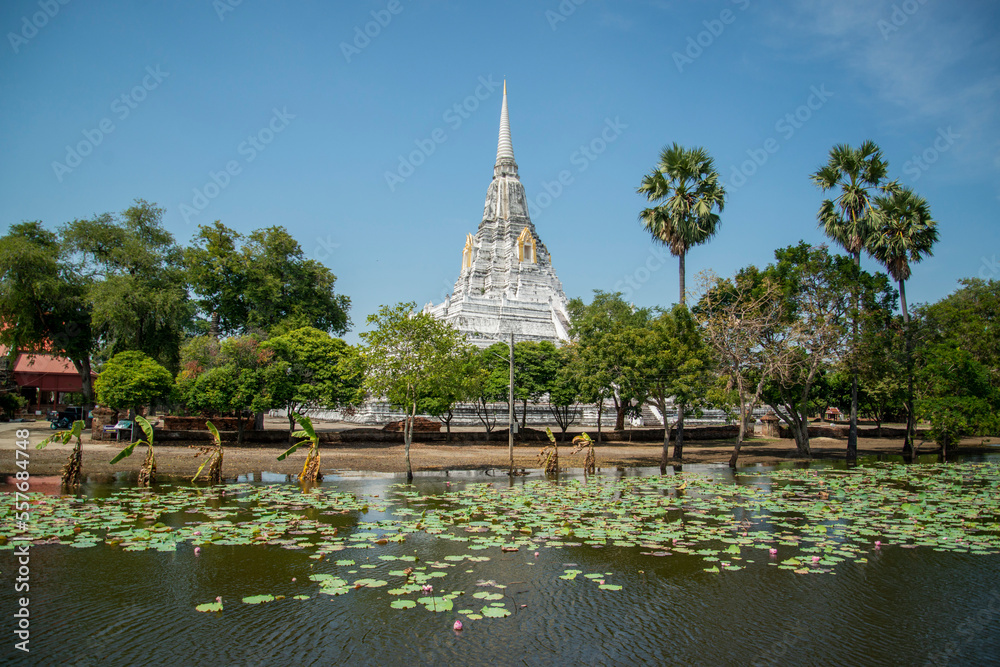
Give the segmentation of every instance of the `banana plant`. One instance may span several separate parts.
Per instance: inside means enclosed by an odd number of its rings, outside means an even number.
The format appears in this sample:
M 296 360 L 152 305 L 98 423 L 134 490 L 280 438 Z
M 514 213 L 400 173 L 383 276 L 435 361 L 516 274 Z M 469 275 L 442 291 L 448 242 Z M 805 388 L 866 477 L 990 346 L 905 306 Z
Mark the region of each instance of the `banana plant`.
M 147 453 L 139 473 L 137 486 L 145 488 L 156 484 L 156 467 L 154 450 L 153 446 L 154 438 L 153 428 L 144 417 L 137 415 L 134 422 L 139 425 L 146 436 L 145 440 L 137 440 L 126 445 L 109 463 L 114 464 L 132 455 L 137 445 L 142 444 L 147 445 Z
M 42 449 L 52 442 L 59 442 L 67 445 L 72 439 L 76 437 L 76 444 L 62 470 L 61 483 L 65 486 L 74 487 L 79 486 L 82 480 L 82 441 L 81 436 L 85 426 L 85 422 L 77 419 L 72 425 L 71 429 L 51 435 L 36 445 L 36 449 Z
M 199 468 L 192 479 L 192 483 L 196 481 L 205 467 L 209 465 L 208 479 L 210 484 L 219 484 L 223 481 L 221 473 L 223 458 L 223 448 L 220 434 L 217 429 L 211 421 L 206 421 L 206 425 L 213 437 L 214 442 L 213 446 L 201 448 L 200 453 L 209 455 Z
M 547 427 L 546 432 L 551 444 L 543 448 L 538 454 L 538 458 L 544 460 L 544 470 L 546 475 L 551 475 L 558 474 L 559 467 L 558 456 L 558 445 L 557 440 L 551 429 Z
M 301 481 L 318 482 L 322 480 L 322 475 L 320 468 L 319 437 L 314 428 L 309 417 L 296 413 L 292 413 L 293 418 L 299 423 L 302 428 L 292 433 L 292 437 L 303 438 L 276 458 L 280 461 L 294 453 L 299 447 L 309 443 L 310 447 L 302 471 L 297 478 Z
M 584 470 L 585 474 L 595 474 L 596 470 L 596 458 L 593 441 L 588 434 L 584 432 L 580 435 L 573 438 L 572 444 L 576 446 L 572 453 L 575 454 L 581 452 L 584 448 L 588 449 L 584 465 Z

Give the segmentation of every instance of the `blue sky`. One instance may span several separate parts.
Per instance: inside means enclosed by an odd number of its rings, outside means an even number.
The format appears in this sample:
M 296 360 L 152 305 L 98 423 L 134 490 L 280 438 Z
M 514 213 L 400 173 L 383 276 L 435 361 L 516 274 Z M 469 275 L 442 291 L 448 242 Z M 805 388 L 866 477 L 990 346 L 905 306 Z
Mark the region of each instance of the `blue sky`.
M 0 9 L 0 119 L 0 222 L 41 220 L 52 228 L 78 217 L 125 209 L 138 197 L 165 207 L 164 223 L 181 244 L 216 219 L 242 232 L 270 225 L 285 225 L 310 257 L 321 260 L 338 276 L 337 289 L 352 298 L 353 340 L 380 303 L 441 301 L 458 276 L 466 233 L 476 232 L 495 157 L 502 82 L 506 76 L 513 146 L 538 233 L 551 252 L 567 295 L 589 298 L 594 289 L 624 291 L 637 305 L 670 305 L 677 297 L 677 260 L 660 261 L 636 217 L 646 202 L 634 191 L 666 143 L 706 147 L 730 191 L 718 236 L 688 254 L 688 281 L 705 268 L 727 276 L 749 263 L 768 264 L 777 246 L 825 241 L 814 220 L 823 195 L 808 180 L 835 144 L 876 140 L 889 160 L 892 175 L 928 199 L 942 235 L 933 257 L 916 267 L 907 290 L 911 302 L 934 301 L 953 291 L 962 277 L 1000 278 L 1000 6 L 993 2 L 720 0 L 708 2 L 557 0 L 491 3 L 438 0 L 280 3 L 259 0 L 105 3 L 7 0 Z

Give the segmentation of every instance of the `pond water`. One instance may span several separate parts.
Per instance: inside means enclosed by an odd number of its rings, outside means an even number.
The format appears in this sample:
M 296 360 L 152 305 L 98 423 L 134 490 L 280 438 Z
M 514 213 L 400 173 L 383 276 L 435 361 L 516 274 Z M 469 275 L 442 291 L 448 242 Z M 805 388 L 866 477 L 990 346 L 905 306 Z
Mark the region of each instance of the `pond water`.
M 660 476 L 655 469 L 608 470 L 589 478 L 571 472 L 554 481 L 535 475 L 512 480 L 469 471 L 418 475 L 412 486 L 391 475 L 337 475 L 310 489 L 274 474 L 213 488 L 178 481 L 148 493 L 126 481 L 86 485 L 76 497 L 32 494 L 29 594 L 13 592 L 16 535 L 10 502 L 1 511 L 0 567 L 9 583 L 0 589 L 6 640 L 0 654 L 10 665 L 164 665 L 681 664 L 685 665 L 828 664 L 1000 664 L 1000 460 L 989 455 L 978 462 L 903 465 L 874 462 L 850 469 L 827 464 L 739 469 L 691 465 Z M 12 614 L 21 595 L 30 595 L 30 654 L 14 650 Z M 218 597 L 222 611 L 199 611 Z

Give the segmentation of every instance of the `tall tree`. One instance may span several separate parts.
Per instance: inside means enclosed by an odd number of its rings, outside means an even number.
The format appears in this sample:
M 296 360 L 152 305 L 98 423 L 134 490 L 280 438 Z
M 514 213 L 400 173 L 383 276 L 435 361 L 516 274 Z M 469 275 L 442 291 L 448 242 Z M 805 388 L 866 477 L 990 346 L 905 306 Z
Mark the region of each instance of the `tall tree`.
M 196 296 L 201 317 L 208 321 L 208 330 L 217 330 L 217 335 L 237 335 L 254 332 L 283 333 L 306 326 L 335 334 L 348 331 L 350 299 L 334 291 L 336 276 L 325 266 L 315 260 L 307 259 L 299 243 L 281 226 L 255 230 L 245 237 L 217 221 L 211 226 L 202 225 L 184 256 L 188 280 Z
M 752 266 L 743 270 L 732 279 L 722 279 L 710 273 L 703 274 L 701 296 L 695 309 L 707 344 L 714 350 L 718 370 L 726 381 L 727 386 L 736 388 L 740 423 L 737 440 L 729 463 L 732 468 L 736 466 L 748 423 L 755 407 L 760 402 L 766 383 L 775 372 L 775 363 L 779 360 L 768 350 L 783 326 L 783 312 L 780 289 L 774 281 L 764 278 L 756 268 Z
M 133 420 L 132 435 L 133 442 L 137 434 L 134 421 L 142 406 L 150 405 L 167 397 L 173 384 L 173 378 L 167 369 L 150 357 L 140 351 L 126 351 L 118 354 L 106 363 L 95 384 L 98 398 L 102 404 L 113 408 L 129 410 L 130 416 Z
M 644 177 L 637 192 L 646 196 L 648 201 L 658 205 L 643 210 L 638 217 L 646 230 L 650 232 L 654 240 L 669 247 L 671 254 L 679 258 L 679 303 L 686 304 L 685 277 L 685 258 L 690 248 L 706 242 L 716 233 L 720 220 L 719 214 L 724 210 L 726 192 L 720 182 L 713 160 L 704 148 L 686 149 L 676 143 L 662 149 L 658 163 L 652 172 Z
M 296 426 L 294 414 L 306 415 L 310 409 L 332 409 L 360 404 L 364 397 L 361 389 L 362 375 L 359 352 L 340 339 L 331 337 L 327 332 L 310 327 L 303 327 L 265 341 L 261 345 L 261 350 L 273 350 L 278 358 L 287 364 L 286 379 L 281 392 L 275 397 L 279 403 L 283 403 L 288 417 L 290 443 Z
M 683 434 L 685 413 L 706 396 L 710 379 L 709 372 L 712 362 L 710 349 L 706 344 L 697 323 L 685 305 L 677 303 L 671 311 L 665 312 L 648 323 L 640 347 L 640 367 L 643 373 L 648 402 L 657 406 L 663 416 L 664 426 L 664 436 L 660 467 L 661 473 L 665 473 L 668 460 L 671 427 L 666 417 L 667 401 L 672 397 L 677 408 L 677 438 L 674 446 L 673 459 L 682 460 L 684 438 Z
M 623 430 L 625 416 L 641 408 L 645 395 L 645 384 L 639 362 L 639 345 L 651 316 L 649 309 L 637 308 L 625 302 L 621 293 L 608 293 L 595 290 L 592 302 L 586 305 L 579 297 L 570 300 L 568 307 L 572 323 L 570 334 L 576 344 L 579 387 L 584 400 L 598 403 L 600 416 L 606 398 L 612 398 L 616 409 L 615 430 Z
M 381 307 L 378 313 L 369 316 L 368 323 L 374 326 L 373 330 L 359 334 L 367 346 L 361 351 L 366 373 L 364 384 L 370 394 L 386 397 L 392 404 L 405 408 L 404 441 L 408 481 L 412 481 L 413 477 L 410 455 L 414 420 L 418 406 L 425 399 L 433 395 L 449 377 L 446 371 L 456 357 L 465 357 L 468 353 L 468 344 L 458 330 L 426 313 L 414 313 L 415 304 L 411 302 Z
M 948 345 L 966 350 L 989 371 L 992 385 L 1000 389 L 1000 280 L 960 279 L 960 288 L 937 302 L 918 307 L 913 325 L 915 340 L 921 349 L 936 345 Z
M 103 358 L 110 358 L 123 351 L 141 351 L 170 369 L 178 369 L 180 344 L 185 330 L 189 328 L 192 312 L 184 282 L 181 248 L 175 244 L 172 235 L 161 225 L 163 209 L 138 198 L 134 204 L 119 215 L 103 214 L 90 219 L 78 219 L 61 228 L 63 241 L 73 256 L 78 274 L 88 281 L 87 298 L 92 314 L 92 327 Z
M 873 224 L 874 196 L 892 191 L 896 186 L 888 181 L 888 164 L 877 145 L 869 139 L 855 149 L 846 144 L 835 145 L 831 150 L 827 164 L 809 177 L 823 192 L 838 190 L 837 198 L 823 200 L 818 213 L 819 225 L 830 239 L 842 246 L 853 259 L 856 266 L 860 269 L 860 255 L 872 234 Z M 848 460 L 857 460 L 857 413 L 858 409 L 857 388 L 857 363 L 851 360 L 852 391 L 847 456 Z M 856 351 L 858 330 L 857 315 L 852 316 L 851 333 L 852 359 Z M 852 289 L 853 304 L 856 312 L 859 306 L 857 292 Z
M 91 323 L 91 308 L 87 298 L 88 282 L 68 261 L 64 250 L 55 234 L 45 230 L 38 221 L 15 224 L 0 240 L 0 342 L 8 348 L 9 359 L 12 363 L 21 352 L 49 353 L 70 359 L 81 378 L 86 412 L 93 407 L 94 397 L 91 368 L 91 357 L 94 345 Z
M 911 275 L 910 263 L 919 263 L 924 257 L 932 255 L 933 245 L 938 239 L 937 223 L 932 219 L 928 202 L 908 188 L 900 188 L 888 195 L 876 198 L 875 228 L 868 239 L 867 249 L 874 259 L 882 264 L 892 278 L 898 282 L 904 326 L 907 381 L 907 399 L 906 403 L 907 427 L 903 450 L 904 456 L 912 456 L 915 420 L 914 409 L 914 379 L 912 337 L 904 283 Z

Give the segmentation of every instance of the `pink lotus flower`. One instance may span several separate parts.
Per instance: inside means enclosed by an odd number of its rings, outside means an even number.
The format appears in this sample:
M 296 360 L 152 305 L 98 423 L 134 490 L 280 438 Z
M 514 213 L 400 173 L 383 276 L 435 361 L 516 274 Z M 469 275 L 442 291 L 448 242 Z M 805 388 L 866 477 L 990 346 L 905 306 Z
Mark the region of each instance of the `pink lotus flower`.
M 881 541 L 880 540 L 876 540 L 874 543 L 875 549 L 880 549 L 881 543 Z
M 822 559 L 818 556 L 813 556 L 811 560 L 815 563 L 820 561 Z
M 463 629 L 463 624 L 461 620 L 457 620 L 454 622 L 453 629 L 456 631 L 462 631 Z
M 291 580 L 293 583 L 296 582 L 297 579 L 294 576 Z
M 196 546 L 194 549 L 194 555 L 196 556 L 200 555 L 201 549 L 200 547 Z
M 199 536 L 202 534 L 201 531 L 195 531 L 191 534 L 195 536 Z
M 536 551 L 535 553 L 534 551 L 534 557 L 537 558 L 538 558 L 540 554 L 541 553 Z
M 769 549 L 769 552 L 771 556 L 775 556 L 777 553 L 777 549 L 773 547 Z
M 422 586 L 422 589 L 424 593 L 431 593 L 433 590 L 433 586 L 429 584 L 427 584 Z

